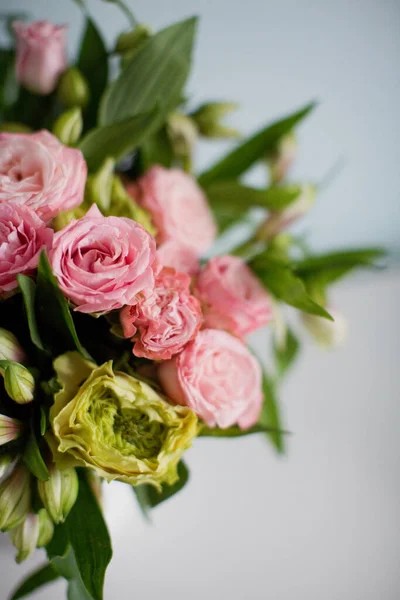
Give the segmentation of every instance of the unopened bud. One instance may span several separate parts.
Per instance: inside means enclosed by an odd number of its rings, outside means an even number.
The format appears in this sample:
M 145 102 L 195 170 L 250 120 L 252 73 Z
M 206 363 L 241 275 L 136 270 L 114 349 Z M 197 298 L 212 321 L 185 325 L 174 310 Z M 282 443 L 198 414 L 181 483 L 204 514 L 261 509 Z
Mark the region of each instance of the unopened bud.
M 58 97 L 62 104 L 68 108 L 76 107 L 80 107 L 84 108 L 88 104 L 90 95 L 88 83 L 85 77 L 77 67 L 69 67 L 61 76 L 58 84 L 57 93 Z
M 277 184 L 281 182 L 285 178 L 295 159 L 297 154 L 297 142 L 294 133 L 290 133 L 280 138 L 274 151 L 267 156 L 267 163 L 269 167 L 271 179 L 272 183 Z
M 11 472 L 12 464 L 14 460 L 14 457 L 9 454 L 4 454 L 0 455 L 0 480 L 4 477 L 10 472 Z
M 302 321 L 307 330 L 321 347 L 328 349 L 335 349 L 344 345 L 348 336 L 348 323 L 345 317 L 339 312 L 328 308 L 329 313 L 333 317 L 334 321 L 331 321 L 325 318 L 304 313 L 302 315 Z
M 45 508 L 39 510 L 38 514 L 39 526 L 39 531 L 37 543 L 37 547 L 41 547 L 45 546 L 49 543 L 53 536 L 54 532 L 54 524 Z
M 75 502 L 78 494 L 79 484 L 77 475 L 75 469 L 71 468 L 60 471 L 52 465 L 49 469 L 50 478 L 46 481 L 38 481 L 38 488 L 39 494 L 44 506 L 52 519 L 56 524 L 64 522 Z
M 239 132 L 235 129 L 224 126 L 221 120 L 228 114 L 238 108 L 236 104 L 232 103 L 212 102 L 203 105 L 191 115 L 198 129 L 203 136 L 210 138 L 233 138 L 239 136 Z
M 6 531 L 16 527 L 23 521 L 30 508 L 31 493 L 30 486 L 30 473 L 24 466 L 19 464 L 15 467 L 11 473 L 0 485 L 0 531 Z
M 167 126 L 168 132 L 173 148 L 175 155 L 179 157 L 190 157 L 198 138 L 198 130 L 192 118 L 183 114 L 177 113 L 173 113 L 168 117 Z
M 31 402 L 34 397 L 35 382 L 34 378 L 28 369 L 19 363 L 15 362 L 9 362 L 4 371 L 4 381 L 5 389 L 10 398 L 19 404 L 25 404 Z
M 135 53 L 152 34 L 151 30 L 144 25 L 140 24 L 130 31 L 120 34 L 117 40 L 115 50 L 118 54 L 126 55 L 124 54 L 129 53 L 129 58 L 133 57 L 133 53 Z
M 0 446 L 5 444 L 16 439 L 20 436 L 22 430 L 22 426 L 21 422 L 16 419 L 11 418 L 7 416 L 0 414 Z
M 63 113 L 55 122 L 53 128 L 53 132 L 64 145 L 73 145 L 77 143 L 82 133 L 83 125 L 82 113 L 80 107 L 74 107 Z
M 23 362 L 25 358 L 25 354 L 15 335 L 6 329 L 0 328 L 0 360 L 5 360 L 19 362 Z
M 20 563 L 27 559 L 37 546 L 39 534 L 39 522 L 38 515 L 29 512 L 21 524 L 11 530 L 9 534 L 11 540 L 17 551 L 16 558 L 16 562 Z
M 85 203 L 91 206 L 94 202 L 105 215 L 110 208 L 115 162 L 112 158 L 106 158 L 97 172 L 88 176 L 85 193 Z
M 134 197 L 131 192 L 129 193 L 123 184 L 119 176 L 115 175 L 113 178 L 112 192 L 111 197 L 111 214 L 117 216 L 130 218 L 142 225 L 151 235 L 155 235 L 156 231 L 152 223 L 151 217 L 147 211 L 137 204 Z

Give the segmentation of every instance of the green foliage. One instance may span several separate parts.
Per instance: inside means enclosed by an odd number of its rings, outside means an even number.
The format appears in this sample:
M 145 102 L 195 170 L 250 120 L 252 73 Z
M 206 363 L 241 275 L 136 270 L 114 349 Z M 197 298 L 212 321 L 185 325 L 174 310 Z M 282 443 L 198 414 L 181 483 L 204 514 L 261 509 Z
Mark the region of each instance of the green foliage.
M 274 150 L 278 141 L 286 134 L 290 132 L 295 126 L 311 112 L 316 104 L 312 103 L 302 109 L 291 115 L 271 124 L 242 143 L 238 147 L 210 169 L 204 173 L 199 177 L 199 181 L 202 186 L 207 188 L 212 183 L 216 181 L 229 180 L 236 179 L 245 172 L 257 162 L 265 157 L 266 154 Z
M 287 328 L 286 331 L 285 342 L 283 347 L 278 346 L 275 341 L 274 346 L 274 352 L 277 371 L 278 376 L 280 377 L 284 376 L 289 368 L 291 367 L 297 356 L 300 348 L 299 342 L 291 329 Z
M 88 133 L 80 143 L 79 147 L 83 153 L 88 164 L 89 169 L 94 170 L 98 169 L 106 157 L 111 157 L 116 160 L 121 158 L 141 144 L 152 130 L 158 111 L 155 109 L 150 112 L 138 115 L 113 124 L 93 129 Z
M 162 485 L 162 491 L 158 492 L 153 486 L 146 484 L 133 488 L 139 503 L 141 507 L 142 511 L 146 513 L 149 508 L 153 508 L 167 500 L 178 493 L 186 484 L 189 478 L 189 471 L 185 463 L 181 460 L 178 465 L 178 469 L 177 469 L 179 478 L 178 481 L 171 485 L 165 484 Z
M 49 473 L 40 451 L 40 450 L 34 429 L 32 426 L 23 454 L 23 459 L 24 463 L 34 476 L 41 481 L 47 481 L 49 478 Z
M 35 308 L 35 303 L 36 285 L 33 279 L 20 273 L 17 277 L 18 284 L 23 298 L 25 314 L 29 329 L 31 340 L 38 349 L 43 351 L 44 347 L 40 335 L 36 319 Z
M 174 157 L 173 149 L 166 128 L 164 126 L 152 135 L 146 137 L 140 148 L 140 154 L 141 170 L 145 171 L 152 166 L 157 164 L 169 168 L 172 166 Z
M 278 453 L 284 453 L 284 441 L 282 421 L 279 404 L 276 394 L 276 384 L 264 371 L 263 378 L 263 390 L 264 400 L 261 415 L 259 420 L 259 424 L 271 430 L 267 434 Z
M 57 579 L 60 575 L 50 563 L 46 563 L 27 576 L 14 592 L 10 598 L 10 600 L 18 600 L 30 594 L 45 585 Z
M 243 430 L 237 425 L 232 426 L 225 429 L 221 429 L 217 427 L 211 428 L 204 426 L 199 433 L 199 437 L 207 437 L 228 438 L 232 438 L 243 437 L 257 433 L 285 433 L 283 432 L 277 432 L 269 426 L 266 426 L 261 424 L 257 424 L 247 430 Z
M 154 123 L 155 130 L 160 127 L 167 114 L 179 100 L 181 92 L 190 70 L 192 49 L 196 27 L 196 18 L 192 18 L 173 25 L 161 31 L 147 40 L 120 74 L 116 81 L 112 83 L 106 91 L 101 101 L 99 113 L 99 121 L 102 126 L 109 125 L 158 107 L 160 112 Z

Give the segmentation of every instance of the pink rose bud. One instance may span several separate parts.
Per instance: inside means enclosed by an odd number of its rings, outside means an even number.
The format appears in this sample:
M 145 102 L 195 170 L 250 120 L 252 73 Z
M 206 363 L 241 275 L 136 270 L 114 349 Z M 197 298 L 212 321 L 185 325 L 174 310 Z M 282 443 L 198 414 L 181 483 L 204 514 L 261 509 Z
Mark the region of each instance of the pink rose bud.
M 202 315 L 199 301 L 190 292 L 190 278 L 187 274 L 178 272 L 173 269 L 164 267 L 157 276 L 153 294 L 148 298 L 138 302 L 135 306 L 127 306 L 121 312 L 121 322 L 125 337 L 133 337 L 137 332 L 137 337 L 133 349 L 133 355 L 143 357 L 153 360 L 164 360 L 169 359 L 183 349 L 185 345 L 195 337 L 202 323 Z
M 181 244 L 173 240 L 169 240 L 157 248 L 157 257 L 160 263 L 164 266 L 173 268 L 178 271 L 186 273 L 191 276 L 196 275 L 200 269 L 200 265 L 197 253 L 190 247 Z
M 207 329 L 199 332 L 195 339 L 187 345 L 183 351 L 172 359 L 161 364 L 159 368 L 159 377 L 166 394 L 176 403 L 190 407 L 210 427 L 226 428 L 236 423 L 244 430 L 252 426 L 259 420 L 263 400 L 261 367 L 258 362 L 242 342 L 225 331 Z
M 16 38 L 16 72 L 19 83 L 32 92 L 41 95 L 49 95 L 55 88 L 60 75 L 66 68 L 67 64 L 65 32 L 67 26 L 57 26 L 45 21 L 40 21 L 27 25 L 17 20 L 13 25 Z
M 87 173 L 87 167 L 82 154 L 79 150 L 65 146 L 59 142 L 57 138 L 47 131 L 43 130 L 32 134 L 22 134 L 0 133 L 0 203 L 25 205 L 32 209 L 46 223 L 62 211 L 69 211 L 82 203 Z
M 21 206 L 17 204 L 0 203 L 0 246 L 1 250 L 0 261 L 0 296 L 13 290 L 18 287 L 17 278 L 18 274 L 32 275 L 37 267 L 40 253 L 43 248 L 50 249 L 52 244 L 53 232 L 28 206 Z M 18 360 L 14 357 L 9 357 L 10 360 Z
M 157 243 L 161 245 L 165 242 L 171 240 L 191 248 L 199 255 L 208 250 L 215 240 L 217 230 L 215 222 L 204 194 L 193 178 L 179 169 L 166 169 L 160 166 L 154 166 L 136 182 L 127 186 L 128 193 L 151 214 L 154 225 L 157 230 Z
M 85 313 L 102 313 L 121 308 L 125 305 L 135 305 L 141 297 L 151 293 L 154 286 L 154 275 L 156 252 L 155 240 L 142 226 L 129 218 L 117 217 L 104 217 L 94 204 L 84 217 L 71 223 L 54 235 L 53 248 L 49 256 L 52 268 L 62 291 L 76 306 L 75 310 Z
M 18 438 L 22 431 L 22 426 L 21 422 L 17 420 L 4 415 L 0 415 L 0 445 L 3 445 Z
M 212 258 L 200 273 L 195 283 L 195 293 L 200 300 L 202 304 L 206 327 L 217 329 L 224 329 L 240 337 L 244 336 L 261 327 L 270 321 L 272 314 L 271 299 L 261 283 L 248 266 L 241 258 L 228 255 Z

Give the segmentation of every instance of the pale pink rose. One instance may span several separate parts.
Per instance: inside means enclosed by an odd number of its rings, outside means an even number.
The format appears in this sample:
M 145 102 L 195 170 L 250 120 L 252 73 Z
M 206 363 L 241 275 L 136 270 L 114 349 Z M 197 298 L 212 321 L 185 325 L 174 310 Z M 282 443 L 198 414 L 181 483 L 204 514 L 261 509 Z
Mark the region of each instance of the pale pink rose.
M 199 272 L 200 266 L 197 252 L 193 250 L 193 248 L 183 245 L 173 240 L 169 240 L 158 247 L 157 254 L 159 261 L 163 266 L 175 268 L 178 271 L 186 273 L 191 276 L 195 275 Z
M 255 424 L 259 418 L 263 402 L 261 366 L 243 343 L 239 339 L 224 331 L 211 329 L 206 329 L 200 331 L 194 340 L 188 344 L 182 352 L 170 360 L 162 363 L 159 368 L 159 378 L 166 393 L 176 403 L 190 407 L 210 427 L 228 428 L 237 422 L 242 429 L 247 429 Z
M 94 204 L 86 215 L 80 219 L 72 221 L 67 227 L 55 234 L 52 250 L 49 257 L 52 268 L 62 291 L 73 303 L 76 311 L 87 313 L 99 313 L 108 312 L 128 304 L 133 305 L 143 296 L 152 292 L 154 285 L 153 263 L 155 265 L 156 249 L 155 240 L 142 226 L 129 218 L 117 217 L 104 217 Z
M 46 227 L 45 223 L 28 207 L 2 203 L 0 207 L 0 294 L 4 294 L 18 287 L 17 278 L 18 274 L 32 275 L 37 267 L 40 253 L 43 248 L 50 249 L 52 244 L 53 234 L 52 229 Z
M 202 322 L 202 315 L 199 301 L 190 292 L 190 277 L 186 274 L 171 268 L 164 267 L 157 276 L 153 293 L 151 296 L 138 302 L 135 306 L 126 306 L 121 312 L 120 318 L 125 337 L 131 338 L 136 335 L 133 351 L 134 355 L 154 360 L 167 360 L 182 350 L 187 343 L 193 339 L 199 330 Z
M 11 203 L 28 206 L 42 219 L 47 222 L 60 212 L 72 209 L 82 203 L 87 173 L 87 167 L 82 154 L 79 150 L 67 147 L 60 143 L 57 138 L 46 130 L 28 134 L 0 133 L 0 203 Z
M 193 249 L 199 255 L 209 249 L 216 237 L 216 225 L 205 196 L 201 189 L 193 178 L 179 169 L 166 169 L 161 166 L 154 166 L 148 171 L 136 182 L 127 186 L 127 190 L 150 214 L 157 231 L 157 241 L 160 245 L 167 241 L 172 240 Z
M 240 258 L 227 255 L 212 258 L 200 273 L 195 283 L 195 294 L 201 300 L 206 327 L 218 329 L 225 329 L 240 337 L 244 336 L 268 323 L 272 315 L 272 310 L 270 298 L 259 280 L 244 261 Z
M 27 25 L 20 21 L 16 21 L 12 24 L 16 38 L 16 75 L 20 84 L 32 92 L 41 95 L 48 95 L 55 89 L 60 75 L 67 67 L 65 26 L 57 26 L 45 21 L 40 21 Z

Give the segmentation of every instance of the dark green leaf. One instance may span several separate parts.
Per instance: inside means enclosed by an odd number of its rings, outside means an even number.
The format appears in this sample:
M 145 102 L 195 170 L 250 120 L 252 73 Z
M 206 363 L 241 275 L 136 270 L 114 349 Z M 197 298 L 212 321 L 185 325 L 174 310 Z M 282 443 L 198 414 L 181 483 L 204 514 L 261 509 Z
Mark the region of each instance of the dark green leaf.
M 74 553 L 71 547 L 68 548 L 64 555 L 55 557 L 52 559 L 51 563 L 59 575 L 68 581 L 67 595 L 68 600 L 93 600 L 93 598 L 86 589 L 81 578 Z
M 298 354 L 299 348 L 299 342 L 294 334 L 291 329 L 287 328 L 286 332 L 285 343 L 284 347 L 279 347 L 275 342 L 274 347 L 274 351 L 278 375 L 282 377 L 290 367 L 292 365 Z
M 106 157 L 111 157 L 117 160 L 121 158 L 141 144 L 141 143 L 153 128 L 154 122 L 157 116 L 157 109 L 150 112 L 132 117 L 114 124 L 94 129 L 89 132 L 81 142 L 79 146 L 84 155 L 90 169 L 97 170 L 100 166 Z
M 131 486 L 134 492 L 143 516 L 147 521 L 150 521 L 149 511 L 150 503 L 148 495 L 148 487 L 150 486 L 144 485 L 140 485 L 136 486 Z
M 277 431 L 269 426 L 265 426 L 261 424 L 257 424 L 252 427 L 246 430 L 239 429 L 241 428 L 235 425 L 225 429 L 221 429 L 217 427 L 213 428 L 203 427 L 200 432 L 199 437 L 207 437 L 230 438 L 242 437 L 258 433 L 277 433 L 282 434 L 287 433 L 282 431 Z
M 47 481 L 49 478 L 49 473 L 45 463 L 42 457 L 35 433 L 32 428 L 25 447 L 23 456 L 23 460 L 25 464 L 35 477 L 41 481 Z
M 161 31 L 148 39 L 138 51 L 116 80 L 106 91 L 101 101 L 99 115 L 100 125 L 108 125 L 142 113 L 157 106 L 160 110 L 158 125 L 160 126 L 171 107 L 177 102 L 190 70 L 192 49 L 196 27 L 196 18 L 192 18 L 173 25 Z
M 263 379 L 263 389 L 264 399 L 262 411 L 259 424 L 271 429 L 267 434 L 277 451 L 280 453 L 284 453 L 284 438 L 282 432 L 283 429 L 279 405 L 276 395 L 275 384 L 264 372 Z
M 249 263 L 250 266 L 266 287 L 276 298 L 288 304 L 305 312 L 333 320 L 327 311 L 321 306 L 312 300 L 307 293 L 304 283 L 300 278 L 296 276 L 288 264 L 273 259 L 265 252 L 252 259 Z
M 163 484 L 161 492 L 158 492 L 152 485 L 143 485 L 144 491 L 141 492 L 142 496 L 142 503 L 146 502 L 149 507 L 153 508 L 167 500 L 179 492 L 187 482 L 189 478 L 189 471 L 182 459 L 178 465 L 178 474 L 179 478 L 177 482 L 172 485 Z
M 67 553 L 69 543 L 66 528 L 64 524 L 55 525 L 53 537 L 46 547 L 47 556 L 50 561 L 56 557 L 64 557 Z
M 43 351 L 44 347 L 42 342 L 40 336 L 36 320 L 35 307 L 35 301 L 36 285 L 33 279 L 22 274 L 18 274 L 17 279 L 23 298 L 25 311 L 28 324 L 31 340 L 36 347 Z
M 57 579 L 60 576 L 51 564 L 45 564 L 30 574 L 16 590 L 11 597 L 10 600 L 17 600 L 26 596 L 45 585 Z
M 141 167 L 142 171 L 147 171 L 152 165 L 162 165 L 169 169 L 172 165 L 174 156 L 172 146 L 166 130 L 164 127 L 148 137 L 140 144 L 140 151 Z
M 286 134 L 290 132 L 301 120 L 309 114 L 316 104 L 312 103 L 297 112 L 268 126 L 251 137 L 241 144 L 232 152 L 198 178 L 201 185 L 207 187 L 213 182 L 218 181 L 236 179 L 257 162 L 265 157 L 267 153 L 274 150 L 278 141 Z
M 101 35 L 92 19 L 87 17 L 85 31 L 82 39 L 77 66 L 85 77 L 88 83 L 90 91 L 90 99 L 89 104 L 86 110 L 85 121 L 87 128 L 91 128 L 96 125 L 99 102 L 108 80 L 108 63 L 107 50 Z
M 37 318 L 44 339 L 45 334 L 47 338 L 43 340 L 55 354 L 59 354 L 68 350 L 77 350 L 83 354 L 85 353 L 79 341 L 66 299 L 59 288 L 57 281 L 53 274 L 48 260 L 45 251 L 42 251 L 39 259 L 35 305 Z
M 67 531 L 82 581 L 88 592 L 93 596 L 94 600 L 101 600 L 103 596 L 103 587 L 106 568 L 112 557 L 112 551 L 110 537 L 100 508 L 93 494 L 90 486 L 83 472 L 81 472 L 79 478 L 79 492 L 78 497 L 66 521 Z
M 18 86 L 15 75 L 15 52 L 10 49 L 1 48 L 0 51 L 0 114 L 17 98 L 18 92 Z
M 40 433 L 43 437 L 45 435 L 47 428 L 47 416 L 46 411 L 42 405 L 40 408 Z

